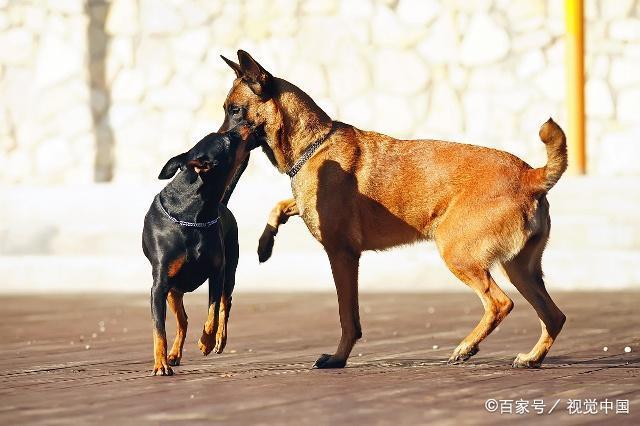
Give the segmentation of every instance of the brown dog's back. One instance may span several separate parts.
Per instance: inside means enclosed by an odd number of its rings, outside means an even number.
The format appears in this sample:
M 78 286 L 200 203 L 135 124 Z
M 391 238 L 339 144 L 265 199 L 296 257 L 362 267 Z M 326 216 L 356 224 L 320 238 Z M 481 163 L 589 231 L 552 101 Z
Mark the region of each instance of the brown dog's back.
M 481 245 L 493 245 L 486 238 L 494 239 L 498 247 L 477 248 L 486 262 L 510 257 L 519 251 L 535 226 L 535 214 L 541 194 L 539 179 L 545 179 L 544 169 L 534 169 L 517 157 L 504 151 L 472 145 L 434 140 L 399 140 L 374 132 L 364 131 L 338 122 L 337 128 L 326 148 L 319 152 L 311 162 L 319 164 L 318 183 L 319 188 L 349 188 L 348 181 L 353 180 L 352 188 L 339 198 L 334 193 L 324 198 L 320 190 L 316 204 L 321 207 L 335 201 L 335 209 L 352 209 L 348 216 L 351 228 L 319 217 L 320 234 L 333 234 L 333 228 L 349 229 L 353 233 L 352 242 L 362 250 L 379 250 L 420 240 L 447 236 L 437 230 L 442 222 L 460 220 L 454 225 L 471 238 L 477 234 Z M 479 215 L 477 222 L 484 229 L 474 229 L 474 215 Z

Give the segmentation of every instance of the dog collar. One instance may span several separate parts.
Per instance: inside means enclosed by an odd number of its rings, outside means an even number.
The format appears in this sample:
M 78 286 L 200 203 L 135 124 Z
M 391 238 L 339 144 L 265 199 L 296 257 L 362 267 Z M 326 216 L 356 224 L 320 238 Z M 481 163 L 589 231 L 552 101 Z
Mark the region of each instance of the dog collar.
M 314 154 L 319 147 L 326 141 L 333 131 L 333 124 L 331 130 L 324 136 L 313 143 L 306 149 L 298 160 L 294 164 L 286 173 L 291 179 L 295 176 L 304 165 Z
M 219 221 L 219 217 L 207 222 L 188 222 L 179 220 L 170 215 L 163 205 L 158 194 L 158 204 L 161 210 L 164 214 L 168 218 L 173 222 L 182 226 L 189 227 L 205 228 L 210 227 L 214 225 Z

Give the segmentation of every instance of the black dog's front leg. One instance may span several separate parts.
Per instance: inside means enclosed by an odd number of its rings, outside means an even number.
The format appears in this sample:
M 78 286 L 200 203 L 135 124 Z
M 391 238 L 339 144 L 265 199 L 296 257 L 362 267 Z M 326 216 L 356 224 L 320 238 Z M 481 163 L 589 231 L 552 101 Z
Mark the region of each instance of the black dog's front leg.
M 173 372 L 167 361 L 167 344 L 165 328 L 166 310 L 166 302 L 168 291 L 168 286 L 165 279 L 163 279 L 160 272 L 154 274 L 154 283 L 151 292 L 151 308 L 154 327 L 153 331 L 154 347 L 154 360 L 153 375 L 170 376 Z
M 224 295 L 225 271 L 224 253 L 221 249 L 213 259 L 214 265 L 213 271 L 209 278 L 209 297 L 208 316 L 203 329 L 203 333 L 199 342 L 199 347 L 203 354 L 208 355 L 213 349 L 217 353 L 221 353 L 226 343 L 226 306 L 228 303 Z

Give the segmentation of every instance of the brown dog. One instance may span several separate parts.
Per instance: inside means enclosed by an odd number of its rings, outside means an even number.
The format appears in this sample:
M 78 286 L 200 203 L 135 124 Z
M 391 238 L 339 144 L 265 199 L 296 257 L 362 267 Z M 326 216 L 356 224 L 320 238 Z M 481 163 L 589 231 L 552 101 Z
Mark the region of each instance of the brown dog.
M 566 318 L 547 293 L 542 277 L 541 258 L 550 230 L 549 205 L 545 195 L 559 179 L 567 167 L 566 141 L 562 129 L 550 119 L 541 126 L 540 137 L 547 147 L 548 164 L 535 170 L 520 159 L 506 152 L 477 146 L 434 140 L 398 140 L 382 134 L 360 130 L 350 125 L 334 121 L 303 91 L 287 81 L 274 77 L 244 51 L 238 51 L 239 65 L 223 57 L 237 75 L 224 105 L 226 115 L 221 132 L 244 120 L 262 129 L 263 149 L 279 171 L 290 174 L 294 199 L 280 202 L 273 211 L 261 241 L 262 258 L 268 257 L 278 225 L 291 215 L 300 214 L 312 235 L 323 245 L 328 255 L 337 291 L 342 335 L 334 355 L 323 354 L 314 365 L 319 368 L 343 368 L 357 339 L 361 337 L 358 303 L 358 268 L 361 251 L 383 249 L 433 238 L 448 268 L 479 296 L 486 310 L 476 328 L 457 346 L 449 360 L 452 364 L 465 361 L 478 352 L 478 345 L 511 311 L 513 303 L 494 281 L 489 271 L 492 264 L 500 263 L 513 284 L 535 309 L 541 321 L 542 334 L 530 353 L 517 355 L 513 367 L 539 367 L 562 328 Z

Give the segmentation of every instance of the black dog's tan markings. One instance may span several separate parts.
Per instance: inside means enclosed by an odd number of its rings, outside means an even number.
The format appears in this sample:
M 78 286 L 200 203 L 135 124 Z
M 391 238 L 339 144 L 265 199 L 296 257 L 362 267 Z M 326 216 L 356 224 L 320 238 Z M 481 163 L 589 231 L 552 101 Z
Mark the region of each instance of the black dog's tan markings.
M 169 265 L 167 271 L 168 277 L 171 278 L 175 277 L 178 273 L 184 264 L 186 260 L 186 256 L 185 255 L 181 255 L 172 261 L 169 262 Z
M 249 151 L 254 146 L 250 131 L 243 125 L 221 134 L 210 134 L 188 151 L 169 160 L 159 175 L 159 179 L 170 179 L 180 169 L 180 173 L 156 196 L 145 218 L 143 233 L 143 250 L 152 265 L 153 285 L 151 292 L 151 307 L 154 326 L 154 375 L 173 375 L 172 367 L 180 364 L 183 346 L 187 330 L 187 317 L 182 300 L 183 294 L 199 287 L 205 280 L 209 279 L 209 312 L 216 312 L 216 317 L 222 320 L 215 323 L 216 327 L 206 327 L 199 343 L 204 355 L 215 349 L 217 353 L 222 352 L 226 341 L 226 323 L 228 319 L 239 253 L 237 224 L 233 215 L 226 205 L 234 186 L 248 161 Z M 170 308 L 177 318 L 177 333 L 171 352 L 167 354 L 165 323 L 167 301 Z

